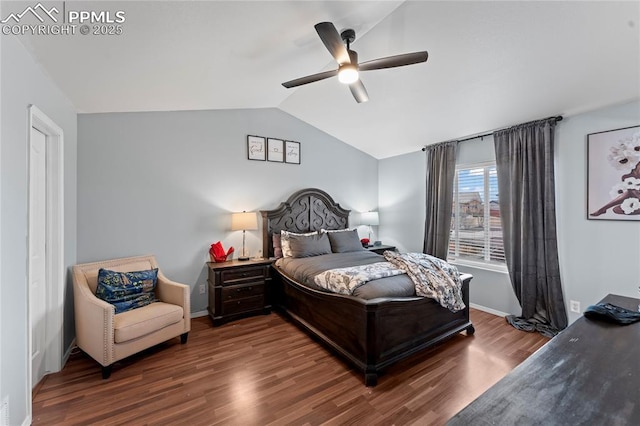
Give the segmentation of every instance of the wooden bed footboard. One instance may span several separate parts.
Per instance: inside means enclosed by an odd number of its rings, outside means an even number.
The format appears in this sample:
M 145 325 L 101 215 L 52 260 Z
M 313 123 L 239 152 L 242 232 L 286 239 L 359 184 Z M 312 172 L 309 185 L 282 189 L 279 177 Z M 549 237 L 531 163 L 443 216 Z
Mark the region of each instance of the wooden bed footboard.
M 470 334 L 474 334 L 474 328 L 469 319 L 469 285 L 472 275 L 463 275 L 463 298 L 466 306 L 464 310 L 454 313 L 441 306 L 434 300 L 420 297 L 400 298 L 381 298 L 369 300 L 318 291 L 299 284 L 275 267 L 273 284 L 275 288 L 274 297 L 274 305 L 285 313 L 298 325 L 332 349 L 365 374 L 365 386 L 376 386 L 378 376 L 384 368 L 413 354 L 465 330 Z

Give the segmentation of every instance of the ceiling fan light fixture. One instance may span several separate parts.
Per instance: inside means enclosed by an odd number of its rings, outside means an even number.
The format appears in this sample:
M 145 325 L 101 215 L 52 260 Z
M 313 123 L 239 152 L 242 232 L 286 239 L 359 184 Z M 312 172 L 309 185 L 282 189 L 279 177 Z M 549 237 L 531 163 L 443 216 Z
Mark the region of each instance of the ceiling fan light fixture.
M 428 52 L 424 51 L 409 53 L 375 59 L 359 64 L 357 52 L 350 48 L 356 37 L 354 29 L 346 29 L 339 34 L 332 22 L 320 22 L 314 26 L 317 33 L 326 48 L 338 64 L 338 69 L 318 73 L 282 83 L 285 88 L 292 88 L 337 76 L 340 82 L 348 86 L 356 102 L 360 103 L 367 102 L 369 98 L 367 91 L 363 83 L 359 78 L 359 70 L 368 71 L 399 67 L 426 62 L 428 57 Z
M 359 73 L 356 65 L 352 64 L 345 64 L 340 66 L 338 74 L 338 78 L 341 83 L 346 84 L 351 84 L 359 80 Z

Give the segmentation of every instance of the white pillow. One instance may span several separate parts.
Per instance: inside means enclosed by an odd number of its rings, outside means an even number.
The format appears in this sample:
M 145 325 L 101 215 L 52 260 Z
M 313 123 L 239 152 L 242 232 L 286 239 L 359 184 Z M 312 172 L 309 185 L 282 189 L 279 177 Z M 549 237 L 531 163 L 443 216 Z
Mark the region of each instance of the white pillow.
M 292 257 L 292 253 L 290 247 L 289 236 L 292 235 L 308 236 L 317 234 L 318 232 L 316 231 L 308 233 L 295 233 L 283 230 L 281 230 L 281 243 L 282 253 L 284 258 Z

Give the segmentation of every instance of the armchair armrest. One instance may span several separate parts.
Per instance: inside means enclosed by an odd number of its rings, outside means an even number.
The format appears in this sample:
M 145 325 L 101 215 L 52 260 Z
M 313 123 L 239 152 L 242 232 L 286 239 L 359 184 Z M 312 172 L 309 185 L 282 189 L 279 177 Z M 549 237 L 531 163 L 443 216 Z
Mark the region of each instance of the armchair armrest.
M 107 366 L 114 362 L 114 327 L 115 307 L 95 296 L 84 279 L 77 275 L 82 275 L 82 272 L 74 270 L 74 307 L 76 327 L 76 340 L 79 347 L 102 365 Z M 95 332 L 99 330 L 103 332 Z
M 181 306 L 183 309 L 185 321 L 185 332 L 190 331 L 190 317 L 191 313 L 190 306 L 190 287 L 184 284 L 178 283 L 169 279 L 163 275 L 161 271 L 158 271 L 158 279 L 156 289 L 156 295 L 160 301 Z

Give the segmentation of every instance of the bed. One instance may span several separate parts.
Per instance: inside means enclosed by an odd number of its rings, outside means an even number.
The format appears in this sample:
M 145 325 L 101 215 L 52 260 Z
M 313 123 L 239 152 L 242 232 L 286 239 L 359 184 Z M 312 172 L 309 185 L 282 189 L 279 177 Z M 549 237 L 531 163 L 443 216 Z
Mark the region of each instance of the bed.
M 413 354 L 466 330 L 467 335 L 474 334 L 474 328 L 469 319 L 469 283 L 472 278 L 469 274 L 462 274 L 462 298 L 466 307 L 455 313 L 441 306 L 435 300 L 417 296 L 364 298 L 327 292 L 304 285 L 285 272 L 275 263 L 272 283 L 273 305 L 289 316 L 293 322 L 328 346 L 362 372 L 366 386 L 375 386 L 379 375 L 385 368 Z M 348 227 L 349 210 L 344 209 L 322 190 L 311 188 L 301 190 L 293 194 L 275 209 L 262 211 L 263 254 L 274 257 L 273 234 L 278 234 L 283 230 L 298 233 L 324 230 L 340 230 Z

